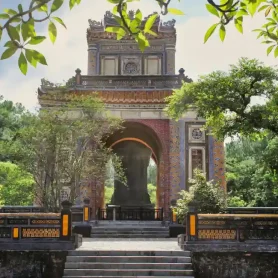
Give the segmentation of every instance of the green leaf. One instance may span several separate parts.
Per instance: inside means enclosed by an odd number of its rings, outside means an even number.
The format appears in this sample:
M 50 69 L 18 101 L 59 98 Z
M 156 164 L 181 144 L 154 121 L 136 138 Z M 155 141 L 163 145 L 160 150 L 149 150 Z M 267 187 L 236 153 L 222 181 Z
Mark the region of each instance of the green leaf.
M 37 9 L 38 11 L 47 13 L 48 12 L 48 8 L 47 4 L 44 4 Z
M 150 30 L 155 22 L 158 16 L 158 14 L 156 13 L 152 15 L 147 19 L 144 29 L 145 33 L 147 31 L 145 30 Z
M 18 30 L 17 31 L 16 27 L 9 25 L 8 28 L 10 35 L 11 33 L 12 39 L 19 41 L 17 42 L 20 42 L 20 36 Z
M 22 4 L 19 4 L 18 7 L 18 11 L 21 13 L 23 13 L 23 9 Z
M 11 17 L 7 14 L 0 14 L 0 19 L 8 19 Z
M 1 61 L 2 60 L 9 58 L 16 52 L 18 48 L 14 47 L 9 47 L 11 48 L 6 49 L 3 53 L 1 57 Z
M 146 37 L 141 33 L 140 32 L 138 36 L 137 36 L 136 40 L 138 43 L 139 48 L 142 52 L 146 49 L 145 48 L 149 46 L 149 43 Z
M 184 15 L 183 11 L 182 11 L 178 9 L 172 8 L 168 8 L 168 12 L 175 15 Z
M 219 24 L 220 23 L 215 23 L 217 24 L 213 24 L 207 31 L 204 38 L 204 43 L 206 43 L 206 42 L 209 38 L 214 32 L 216 28 Z
M 76 1 L 74 0 L 70 0 L 69 2 L 69 6 L 71 10 L 72 9 L 76 3 Z
M 2 29 L 0 29 L 0 40 L 1 42 L 2 34 Z M 0 25 L 0 27 L 1 27 L 1 26 Z
M 55 25 L 52 21 L 50 21 L 48 27 L 48 31 L 50 39 L 52 42 L 53 43 L 55 42 L 57 35 L 57 29 Z
M 269 55 L 271 51 L 272 51 L 275 46 L 276 45 L 271 45 L 273 46 L 269 46 L 267 49 L 267 55 Z
M 224 41 L 226 34 L 226 30 L 224 25 L 221 25 L 219 31 L 219 35 L 222 42 Z
M 18 65 L 21 71 L 24 75 L 26 75 L 28 67 L 26 58 L 25 57 L 22 51 L 21 53 L 18 60 Z
M 216 8 L 210 4 L 206 4 L 206 7 L 208 11 L 212 14 L 217 16 L 218 18 L 219 16 L 219 14 Z
M 244 9 L 242 9 L 237 12 L 236 13 L 236 17 L 239 17 L 244 15 L 248 15 L 248 12 Z
M 276 58 L 278 55 L 278 47 L 277 45 L 274 51 L 274 57 Z
M 34 36 L 36 37 L 32 37 L 30 41 L 29 40 L 28 44 L 35 45 L 36 45 L 44 41 L 46 38 L 45 36 Z
M 34 51 L 29 49 L 25 49 L 25 55 L 28 62 L 34 67 L 38 66 L 37 65 L 37 59 L 35 58 Z
M 272 8 L 272 6 L 270 6 L 266 9 L 265 13 L 265 17 L 267 17 L 269 14 Z
M 157 32 L 156 34 L 155 32 L 151 30 L 146 30 L 148 31 L 144 32 L 154 36 L 157 36 Z
M 26 41 L 28 38 L 33 37 L 36 35 L 35 31 L 34 22 L 33 20 L 29 20 L 27 23 L 23 23 L 21 26 L 21 33 L 24 41 Z
M 4 9 L 4 12 L 8 14 L 13 16 L 18 14 L 18 12 L 12 9 Z
M 17 17 L 13 18 L 10 22 L 11 23 L 17 22 L 21 22 L 23 20 L 19 17 Z
M 268 5 L 264 5 L 262 6 L 258 9 L 258 13 L 259 12 L 267 8 L 268 7 L 270 6 Z
M 17 47 L 15 43 L 11 41 L 7 41 L 4 46 L 5 47 L 11 48 L 16 47 Z
M 58 17 L 53 17 L 51 18 L 55 20 L 63 26 L 63 27 L 67 29 L 67 28 L 62 19 Z
M 39 52 L 35 50 L 29 50 L 33 52 L 33 57 L 40 63 L 44 65 L 48 65 L 47 64 L 45 57 Z
M 252 17 L 255 14 L 257 9 L 261 2 L 260 0 L 249 0 L 247 4 L 247 8 L 248 10 Z
M 65 0 L 54 0 L 51 7 L 51 13 L 52 13 L 58 10 L 62 5 L 64 1 Z
M 235 18 L 234 21 L 235 26 L 240 33 L 243 33 L 243 27 L 242 25 L 243 21 L 243 17 L 241 16 L 242 17 Z

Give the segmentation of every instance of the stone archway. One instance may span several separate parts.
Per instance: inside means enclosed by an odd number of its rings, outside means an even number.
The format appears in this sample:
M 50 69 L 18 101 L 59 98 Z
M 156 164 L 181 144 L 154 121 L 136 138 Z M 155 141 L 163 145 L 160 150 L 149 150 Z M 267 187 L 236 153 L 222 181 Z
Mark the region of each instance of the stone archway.
M 118 181 L 114 182 L 115 189 L 114 194 L 111 202 L 116 205 L 137 206 L 151 206 L 150 198 L 147 189 L 147 169 L 151 158 L 155 161 L 158 170 L 157 177 L 157 207 L 163 206 L 163 203 L 159 197 L 161 189 L 159 168 L 160 163 L 163 162 L 163 148 L 159 138 L 153 129 L 141 123 L 131 121 L 133 122 L 125 122 L 123 130 L 118 131 L 107 139 L 107 145 L 113 149 L 113 150 L 122 160 L 127 180 L 127 184 L 125 185 Z

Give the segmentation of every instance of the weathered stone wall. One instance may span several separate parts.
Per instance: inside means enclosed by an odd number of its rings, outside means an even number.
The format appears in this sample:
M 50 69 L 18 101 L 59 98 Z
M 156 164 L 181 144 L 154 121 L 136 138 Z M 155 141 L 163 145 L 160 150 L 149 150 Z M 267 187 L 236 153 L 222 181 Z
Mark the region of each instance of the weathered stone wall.
M 0 251 L 0 278 L 60 278 L 63 276 L 63 272 L 67 254 L 67 251 L 4 251 Z
M 193 266 L 195 274 L 195 278 L 264 278 L 278 278 L 278 253 L 249 253 L 235 252 L 231 253 L 227 252 L 223 253 L 203 252 L 197 253 L 192 253 L 192 258 Z

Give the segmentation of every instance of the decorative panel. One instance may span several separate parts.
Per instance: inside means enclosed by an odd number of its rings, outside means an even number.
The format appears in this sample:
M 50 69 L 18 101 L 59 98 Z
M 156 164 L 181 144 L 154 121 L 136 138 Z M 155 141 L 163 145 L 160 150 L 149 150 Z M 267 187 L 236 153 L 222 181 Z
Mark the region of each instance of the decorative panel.
M 122 56 L 121 61 L 121 74 L 124 75 L 138 75 L 142 74 L 141 63 L 141 57 L 139 56 Z
M 202 126 L 198 125 L 190 125 L 189 128 L 189 132 L 188 139 L 190 143 L 205 143 L 205 132 L 206 131 L 202 130 Z
M 31 219 L 30 222 L 31 225 L 60 225 L 60 219 Z
M 158 56 L 149 56 L 145 58 L 144 63 L 144 74 L 149 75 L 160 75 L 161 73 L 161 58 Z
M 101 59 L 101 74 L 104 75 L 117 75 L 118 73 L 118 57 L 116 56 L 102 56 Z
M 0 227 L 0 238 L 11 238 L 11 227 Z
M 195 146 L 194 147 L 190 147 L 189 152 L 189 178 L 193 178 L 193 174 L 195 169 L 197 168 L 201 170 L 205 173 L 206 169 L 205 156 L 205 147 L 201 147 Z
M 213 229 L 210 229 L 206 230 L 198 230 L 198 239 L 201 240 L 236 240 L 236 230 L 228 230 Z
M 58 228 L 22 228 L 21 237 L 24 238 L 56 238 L 60 237 L 60 229 Z

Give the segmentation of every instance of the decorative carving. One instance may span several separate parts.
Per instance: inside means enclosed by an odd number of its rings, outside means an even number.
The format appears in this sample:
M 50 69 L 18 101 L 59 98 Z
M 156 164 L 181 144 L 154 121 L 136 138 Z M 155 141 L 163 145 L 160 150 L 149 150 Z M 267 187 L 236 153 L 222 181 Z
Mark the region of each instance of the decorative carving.
M 176 20 L 174 19 L 171 20 L 166 22 L 162 22 L 164 23 L 162 24 L 164 27 L 173 28 L 175 27 Z
M 60 220 L 58 219 L 54 220 L 56 219 L 32 219 L 30 223 L 32 225 L 58 225 L 60 224 Z
M 226 221 L 214 220 L 199 220 L 198 223 L 200 225 L 225 225 Z
M 0 238 L 11 238 L 11 227 L 0 227 Z
M 100 48 L 101 51 L 137 51 L 139 52 L 140 50 L 137 44 L 115 44 L 111 45 L 101 45 Z M 145 50 L 148 51 L 146 50 L 156 51 L 162 51 L 164 50 L 163 45 L 153 45 L 149 47 L 147 47 L 149 48 Z
M 102 25 L 103 27 L 102 22 L 94 20 L 89 19 L 88 21 L 90 26 L 90 28 L 94 29 L 96 27 L 102 27 Z
M 0 225 L 4 224 L 4 219 L 0 219 Z
M 190 125 L 188 129 L 189 134 L 188 139 L 189 142 L 192 143 L 204 143 L 205 141 L 205 131 L 201 130 L 202 126 L 198 125 Z
M 151 91 L 146 94 L 145 92 L 139 91 L 101 91 L 100 93 L 99 91 L 99 96 L 105 104 L 106 103 L 166 103 L 165 98 L 171 95 L 172 91 Z
M 236 240 L 236 230 L 227 230 L 209 229 L 205 230 L 201 229 L 203 230 L 198 230 L 198 239 L 201 240 Z
M 21 225 L 28 225 L 28 219 L 7 219 L 7 224 L 12 225 L 16 225 L 14 224 Z
M 203 137 L 203 133 L 200 128 L 193 128 L 191 134 L 193 139 L 198 140 L 199 140 Z
M 141 61 L 140 57 L 136 57 L 132 56 L 133 57 L 122 57 L 122 74 L 129 75 L 140 75 L 141 73 Z
M 60 237 L 60 229 L 58 228 L 22 228 L 22 232 L 21 237 L 24 238 L 56 238 Z

